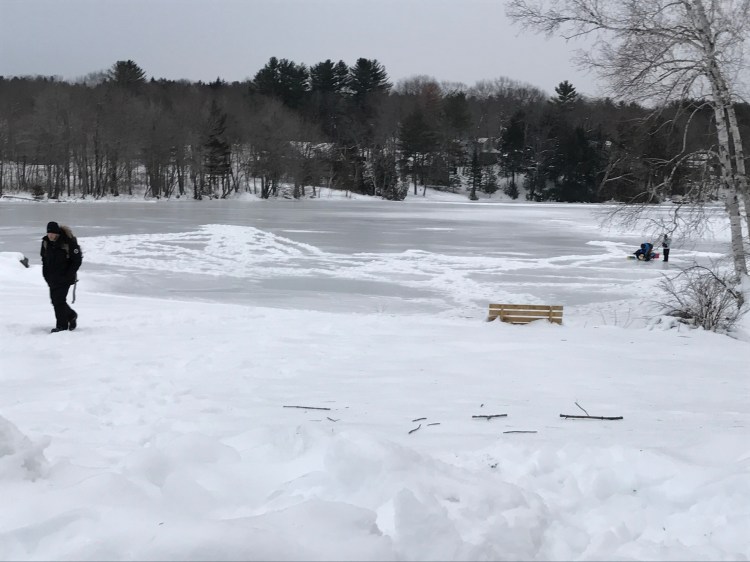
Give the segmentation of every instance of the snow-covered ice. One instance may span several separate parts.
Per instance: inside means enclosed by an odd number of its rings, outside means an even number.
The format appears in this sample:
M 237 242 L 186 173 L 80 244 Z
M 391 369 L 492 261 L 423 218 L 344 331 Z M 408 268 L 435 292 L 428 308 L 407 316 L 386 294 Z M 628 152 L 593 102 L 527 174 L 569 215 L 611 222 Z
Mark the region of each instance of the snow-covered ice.
M 642 235 L 600 228 L 594 206 L 513 204 L 473 206 L 437 201 L 407 204 L 323 200 L 298 203 L 215 202 L 34 204 L 0 202 L 0 278 L 4 292 L 0 312 L 0 559 L 492 560 L 655 559 L 747 560 L 750 556 L 750 389 L 747 323 L 734 338 L 685 328 L 655 313 L 651 303 L 665 263 L 636 264 L 624 259 Z M 49 335 L 53 317 L 38 263 L 39 231 L 51 219 L 74 226 L 85 254 L 75 306 L 81 318 L 77 332 Z M 520 326 L 483 322 L 488 301 L 565 304 L 564 326 L 542 323 Z M 721 229 L 713 239 L 675 242 L 669 267 L 717 257 L 727 244 Z M 582 414 L 576 402 L 592 415 L 625 417 L 620 421 L 565 420 L 559 414 Z M 504 413 L 507 417 L 488 420 L 471 417 Z M 24 254 L 32 260 L 28 270 L 17 262 Z

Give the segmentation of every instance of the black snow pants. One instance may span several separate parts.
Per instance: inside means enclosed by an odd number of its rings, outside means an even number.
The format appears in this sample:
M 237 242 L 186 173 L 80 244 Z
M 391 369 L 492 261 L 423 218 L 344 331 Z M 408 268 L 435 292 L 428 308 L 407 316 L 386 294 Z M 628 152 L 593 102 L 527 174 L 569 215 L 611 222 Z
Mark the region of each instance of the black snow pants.
M 50 298 L 54 309 L 56 320 L 56 328 L 60 330 L 67 330 L 70 321 L 77 316 L 76 312 L 67 304 L 66 300 L 70 285 L 64 285 L 60 286 L 50 287 Z

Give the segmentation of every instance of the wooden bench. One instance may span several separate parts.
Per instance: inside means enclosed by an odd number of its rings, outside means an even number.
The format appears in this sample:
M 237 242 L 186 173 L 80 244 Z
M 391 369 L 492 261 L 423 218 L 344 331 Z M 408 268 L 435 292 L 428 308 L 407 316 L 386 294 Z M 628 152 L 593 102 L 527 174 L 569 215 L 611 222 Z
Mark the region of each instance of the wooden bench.
M 546 319 L 550 322 L 562 324 L 563 310 L 563 305 L 531 305 L 509 304 L 489 304 L 489 315 L 486 321 L 491 321 L 497 318 L 504 322 L 515 324 L 527 324 L 535 320 Z

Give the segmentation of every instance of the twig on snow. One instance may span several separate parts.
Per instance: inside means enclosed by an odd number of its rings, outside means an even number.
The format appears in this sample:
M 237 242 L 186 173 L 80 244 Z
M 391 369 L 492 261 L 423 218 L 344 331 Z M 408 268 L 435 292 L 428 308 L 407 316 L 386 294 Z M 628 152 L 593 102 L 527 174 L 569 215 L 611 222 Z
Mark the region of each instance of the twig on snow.
M 431 426 L 441 425 L 440 424 L 439 422 L 433 422 L 435 423 L 431 423 L 427 424 L 428 427 Z
M 413 419 L 412 422 L 416 422 L 425 420 L 428 418 L 424 417 L 420 417 L 420 418 Z
M 421 428 L 421 423 L 420 425 L 413 429 L 408 432 L 408 434 L 411 434 L 415 432 L 419 429 Z
M 537 431 L 533 430 L 512 430 L 508 431 L 504 431 L 503 433 L 505 434 L 520 433 L 537 433 Z
M 624 418 L 621 416 L 615 416 L 611 417 L 601 416 L 592 416 L 588 415 L 584 416 L 576 415 L 570 415 L 560 414 L 560 418 L 585 419 L 608 420 L 621 420 Z
M 485 419 L 489 421 L 490 419 L 494 418 L 507 417 L 508 414 L 497 414 L 493 415 L 473 415 L 472 418 L 477 419 Z
M 575 402 L 575 405 L 580 409 L 588 416 L 589 414 L 583 407 L 578 404 L 578 402 Z
M 292 405 L 284 405 L 283 408 L 295 408 L 302 409 L 317 410 L 321 410 L 330 411 L 331 409 L 332 408 L 320 407 L 296 406 Z

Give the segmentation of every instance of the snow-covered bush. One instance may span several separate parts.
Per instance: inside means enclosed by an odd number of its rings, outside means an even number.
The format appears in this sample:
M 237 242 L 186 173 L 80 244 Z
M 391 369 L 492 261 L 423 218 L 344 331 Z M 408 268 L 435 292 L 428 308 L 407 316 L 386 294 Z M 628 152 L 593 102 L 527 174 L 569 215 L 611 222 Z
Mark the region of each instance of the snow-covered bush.
M 716 332 L 727 332 L 731 330 L 746 311 L 743 294 L 729 273 L 718 272 L 703 266 L 695 266 L 684 270 L 672 277 L 666 277 L 661 281 L 660 286 L 666 296 L 665 301 L 659 303 L 667 315 L 673 316 L 685 323 Z

